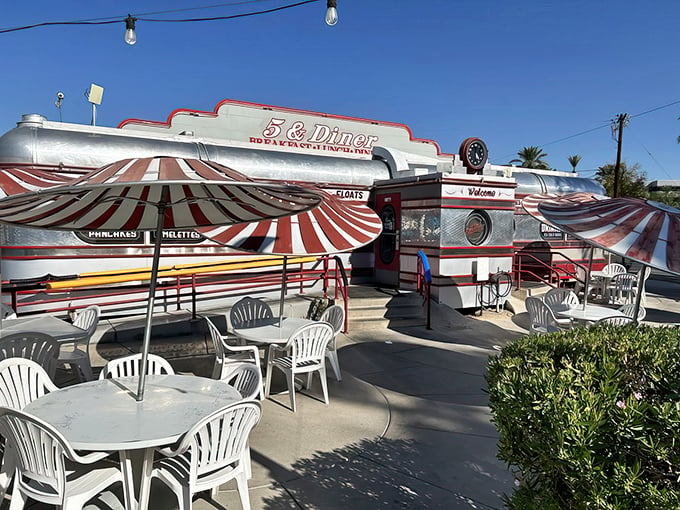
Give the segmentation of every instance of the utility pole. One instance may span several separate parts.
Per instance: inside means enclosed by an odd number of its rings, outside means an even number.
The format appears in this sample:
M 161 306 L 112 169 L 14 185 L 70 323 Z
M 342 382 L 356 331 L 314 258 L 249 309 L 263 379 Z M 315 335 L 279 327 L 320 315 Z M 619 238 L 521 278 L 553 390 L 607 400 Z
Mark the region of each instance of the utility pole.
M 619 114 L 612 124 L 616 123 L 617 126 L 612 125 L 612 129 L 618 130 L 617 156 L 615 169 L 614 171 L 613 198 L 617 198 L 619 195 L 620 167 L 621 159 L 622 139 L 623 129 L 628 123 L 629 118 L 627 114 Z

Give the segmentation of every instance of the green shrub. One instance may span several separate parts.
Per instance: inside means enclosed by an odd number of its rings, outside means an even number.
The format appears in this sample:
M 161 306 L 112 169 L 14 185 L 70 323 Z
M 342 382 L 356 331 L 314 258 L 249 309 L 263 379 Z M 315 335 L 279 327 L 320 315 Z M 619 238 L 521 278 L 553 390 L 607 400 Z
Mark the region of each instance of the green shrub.
M 516 490 L 504 499 L 508 508 L 519 510 L 606 509 L 680 509 L 680 330 L 676 328 L 659 328 L 631 325 L 624 327 L 604 327 L 582 328 L 546 335 L 525 337 L 505 347 L 499 355 L 489 360 L 487 378 L 493 420 L 500 434 L 498 457 L 515 470 L 518 481 Z

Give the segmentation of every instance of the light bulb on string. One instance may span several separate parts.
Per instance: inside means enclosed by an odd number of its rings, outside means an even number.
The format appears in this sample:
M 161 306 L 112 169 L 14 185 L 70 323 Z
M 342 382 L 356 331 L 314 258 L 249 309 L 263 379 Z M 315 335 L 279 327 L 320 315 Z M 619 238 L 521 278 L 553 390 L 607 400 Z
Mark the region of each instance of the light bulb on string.
M 337 4 L 337 0 L 327 0 L 327 9 L 325 19 L 326 24 L 330 26 L 334 26 L 338 21 Z
M 126 27 L 125 34 L 125 42 L 130 45 L 134 45 L 137 41 L 135 28 L 135 24 L 136 18 L 133 18 L 129 13 L 128 16 L 125 20 Z

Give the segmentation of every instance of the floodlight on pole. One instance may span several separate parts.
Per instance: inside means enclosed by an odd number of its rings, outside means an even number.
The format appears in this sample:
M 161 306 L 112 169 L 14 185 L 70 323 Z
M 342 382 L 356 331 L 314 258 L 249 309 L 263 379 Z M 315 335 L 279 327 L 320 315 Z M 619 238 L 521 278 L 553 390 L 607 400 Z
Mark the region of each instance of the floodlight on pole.
M 327 0 L 327 9 L 325 17 L 325 21 L 328 26 L 334 26 L 338 21 L 337 4 L 337 0 Z
M 125 34 L 125 42 L 130 45 L 134 45 L 137 41 L 135 27 L 136 18 L 135 18 L 128 14 L 128 16 L 125 20 L 126 27 Z
M 96 125 L 96 106 L 101 104 L 104 89 L 100 86 L 92 83 L 89 89 L 86 93 L 87 100 L 92 104 L 92 120 L 91 125 Z

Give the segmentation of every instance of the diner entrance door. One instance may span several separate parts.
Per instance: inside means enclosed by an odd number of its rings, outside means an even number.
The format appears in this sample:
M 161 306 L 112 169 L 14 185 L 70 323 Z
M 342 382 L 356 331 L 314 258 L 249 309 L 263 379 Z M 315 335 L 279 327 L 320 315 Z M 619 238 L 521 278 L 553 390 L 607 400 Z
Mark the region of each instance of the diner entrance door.
M 377 283 L 397 287 L 399 286 L 400 259 L 399 255 L 401 220 L 401 193 L 396 193 L 376 194 L 376 211 L 381 219 L 383 231 L 375 244 L 375 275 Z

